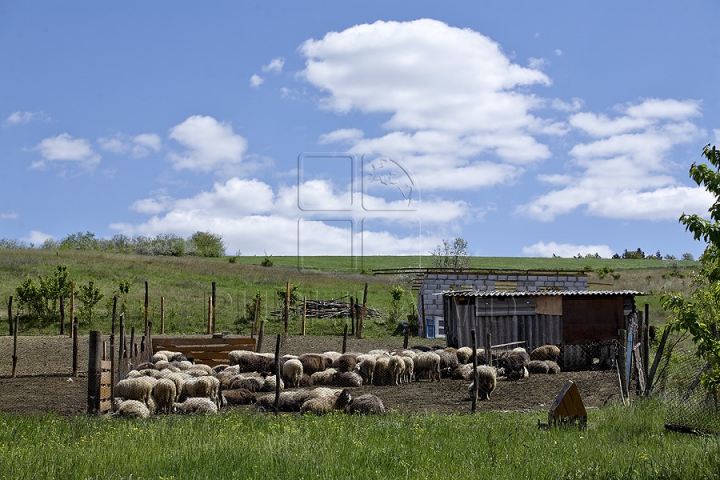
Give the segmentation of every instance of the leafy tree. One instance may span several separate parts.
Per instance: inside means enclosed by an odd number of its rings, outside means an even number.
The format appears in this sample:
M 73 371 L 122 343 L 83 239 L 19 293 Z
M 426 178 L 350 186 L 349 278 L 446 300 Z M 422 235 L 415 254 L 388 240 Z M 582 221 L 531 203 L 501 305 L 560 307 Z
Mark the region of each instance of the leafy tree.
M 100 241 L 96 238 L 94 233 L 88 231 L 87 233 L 78 232 L 74 234 L 70 234 L 60 241 L 60 245 L 59 248 L 65 250 L 98 250 L 100 246 Z
M 401 286 L 397 285 L 390 288 L 391 302 L 391 306 L 388 317 L 389 321 L 393 323 L 397 322 L 401 318 L 401 314 L 402 300 L 405 293 L 404 289 Z
M 67 265 L 59 264 L 51 275 L 38 275 L 38 283 L 30 278 L 26 279 L 16 290 L 20 307 L 26 309 L 26 317 L 30 320 L 37 320 L 41 326 L 51 322 L 59 317 L 59 305 L 60 297 L 66 297 L 70 295 L 70 283 L 69 274 Z
M 205 232 L 197 231 L 190 237 L 189 242 L 192 242 L 196 250 L 196 255 L 204 257 L 220 257 L 224 256 L 226 247 L 221 235 L 215 234 L 208 231 Z
M 92 321 L 93 312 L 97 304 L 101 301 L 104 295 L 96 284 L 95 286 L 95 281 L 91 279 L 86 285 L 79 285 L 76 297 L 81 304 L 79 311 L 80 317 L 87 321 L 89 325 Z
M 720 317 L 720 151 L 708 144 L 703 149 L 703 155 L 710 165 L 693 163 L 690 169 L 690 176 L 698 185 L 703 187 L 714 196 L 715 201 L 709 209 L 710 219 L 706 219 L 696 214 L 690 215 L 683 213 L 679 220 L 693 235 L 695 239 L 704 241 L 707 245 L 700 259 L 702 267 L 696 279 L 698 285 L 688 299 L 674 292 L 662 296 L 663 307 L 671 312 L 672 320 L 669 324 L 674 330 L 690 332 L 696 346 L 696 354 L 707 361 L 709 368 L 703 373 L 702 382 L 710 391 L 716 391 L 720 384 L 720 339 L 717 333 L 717 324 Z
M 443 239 L 443 245 L 437 245 L 435 249 L 430 252 L 432 258 L 433 266 L 437 268 L 451 268 L 455 269 L 466 268 L 470 267 L 470 257 L 467 250 L 468 246 L 467 242 L 461 238 L 455 238 L 451 240 Z

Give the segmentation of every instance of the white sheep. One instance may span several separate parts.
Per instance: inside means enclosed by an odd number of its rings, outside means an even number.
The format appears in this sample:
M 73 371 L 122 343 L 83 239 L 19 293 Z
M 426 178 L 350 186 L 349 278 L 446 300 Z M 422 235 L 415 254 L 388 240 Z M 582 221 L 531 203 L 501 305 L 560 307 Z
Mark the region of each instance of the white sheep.
M 373 385 L 379 386 L 386 385 L 390 385 L 392 380 L 389 367 L 390 357 L 382 355 L 377 357 L 373 374 Z
M 421 377 L 427 375 L 433 382 L 436 378 L 440 382 L 440 357 L 437 353 L 431 352 L 421 352 L 414 360 L 414 372 L 416 381 L 420 379 Z
M 352 396 L 349 390 L 345 389 L 340 392 L 340 395 L 329 395 L 310 399 L 304 402 L 301 407 L 301 413 L 306 413 L 311 412 L 317 414 L 324 414 L 329 413 L 334 410 L 339 410 L 344 411 L 346 407 L 352 402 Z
M 150 407 L 150 400 L 153 389 L 158 380 L 151 377 L 140 377 L 136 378 L 127 378 L 117 383 L 115 387 L 115 395 L 129 400 L 137 400 L 143 402 L 146 406 Z
M 173 403 L 173 413 L 177 413 L 188 414 L 188 413 L 205 414 L 217 413 L 218 409 L 217 405 L 210 399 L 205 397 L 192 397 L 187 399 L 181 403 Z
M 153 393 L 152 394 L 157 404 L 159 411 L 165 413 L 169 414 L 173 404 L 176 400 L 177 392 L 175 383 L 172 379 L 166 378 L 161 378 L 156 384 L 153 389 Z
M 265 391 L 275 391 L 277 386 L 276 375 L 267 376 L 263 385 L 262 390 Z M 281 377 L 280 382 L 280 390 L 284 390 L 284 383 Z
M 363 379 L 363 383 L 367 385 L 373 385 L 373 378 L 376 361 L 375 357 L 369 355 L 357 363 L 356 369 Z
M 400 385 L 402 382 L 402 378 L 404 374 L 405 368 L 405 363 L 402 357 L 394 355 L 389 358 L 388 364 L 388 368 L 390 376 L 390 383 L 394 385 Z
M 403 377 L 403 383 L 410 383 L 414 377 L 414 361 L 413 357 L 405 356 L 401 356 L 405 364 L 405 369 Z
M 332 385 L 333 376 L 337 373 L 337 370 L 333 368 L 329 368 L 319 372 L 312 373 L 311 378 L 314 385 Z
M 354 398 L 346 410 L 350 414 L 384 414 L 386 410 L 382 401 L 380 398 L 372 394 L 365 394 L 355 398 Z
M 466 347 L 461 347 L 457 349 L 456 353 L 460 364 L 467 364 L 471 362 L 472 358 L 472 348 L 464 346 Z
M 303 374 L 303 367 L 301 362 L 297 358 L 287 360 L 283 365 L 282 370 L 283 377 L 284 377 L 293 389 L 299 387 Z
M 125 400 L 120 402 L 114 414 L 115 416 L 119 416 L 127 418 L 150 418 L 150 411 L 144 402 L 136 400 Z

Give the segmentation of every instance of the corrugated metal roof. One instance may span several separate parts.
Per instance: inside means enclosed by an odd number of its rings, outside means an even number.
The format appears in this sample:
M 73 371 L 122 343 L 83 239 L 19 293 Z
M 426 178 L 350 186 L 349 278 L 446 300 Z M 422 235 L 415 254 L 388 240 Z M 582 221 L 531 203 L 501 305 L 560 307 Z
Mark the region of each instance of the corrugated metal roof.
M 595 291 L 587 290 L 553 290 L 531 291 L 509 291 L 487 290 L 456 290 L 452 291 L 444 291 L 435 295 L 451 296 L 454 297 L 462 296 L 473 297 L 526 297 L 549 296 L 616 296 L 621 295 L 644 296 L 645 292 L 630 290 L 611 291 L 599 290 Z

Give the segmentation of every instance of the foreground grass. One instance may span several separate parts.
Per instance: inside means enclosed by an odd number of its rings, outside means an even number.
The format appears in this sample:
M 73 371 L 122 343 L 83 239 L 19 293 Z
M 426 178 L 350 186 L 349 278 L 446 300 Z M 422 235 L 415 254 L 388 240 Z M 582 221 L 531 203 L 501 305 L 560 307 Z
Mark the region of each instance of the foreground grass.
M 383 417 L 315 416 L 270 416 L 233 412 L 206 417 L 175 417 L 138 421 L 78 417 L 67 419 L 51 415 L 22 417 L 0 414 L 0 477 L 5 478 L 292 478 L 447 478 L 459 475 L 487 478 L 713 478 L 720 470 L 720 443 L 717 437 L 697 437 L 665 432 L 662 425 L 663 407 L 655 402 L 642 402 L 631 407 L 613 406 L 591 412 L 587 431 L 571 429 L 538 430 L 535 425 L 540 412 L 503 414 L 489 413 L 461 416 L 391 414 Z

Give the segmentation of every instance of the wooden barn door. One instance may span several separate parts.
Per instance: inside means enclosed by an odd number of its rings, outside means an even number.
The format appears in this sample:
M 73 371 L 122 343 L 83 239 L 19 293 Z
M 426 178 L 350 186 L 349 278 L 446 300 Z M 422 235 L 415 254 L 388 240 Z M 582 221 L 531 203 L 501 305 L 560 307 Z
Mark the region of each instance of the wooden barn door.
M 578 297 L 564 296 L 563 301 L 563 342 L 569 344 L 574 344 L 615 339 L 618 338 L 618 330 L 624 328 L 623 305 L 623 296 L 597 297 Z

